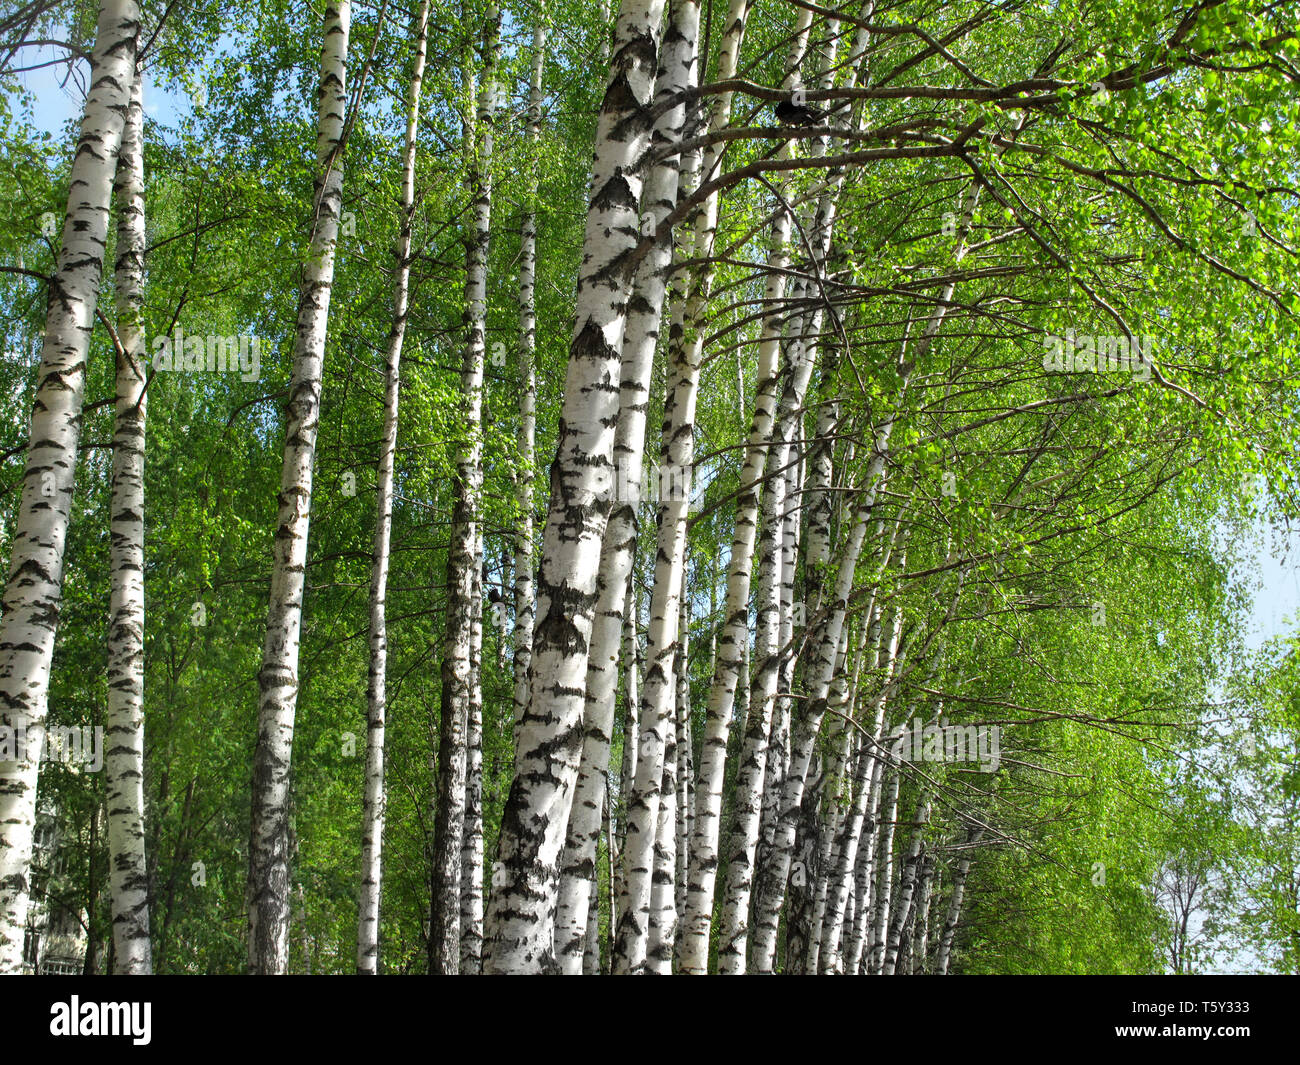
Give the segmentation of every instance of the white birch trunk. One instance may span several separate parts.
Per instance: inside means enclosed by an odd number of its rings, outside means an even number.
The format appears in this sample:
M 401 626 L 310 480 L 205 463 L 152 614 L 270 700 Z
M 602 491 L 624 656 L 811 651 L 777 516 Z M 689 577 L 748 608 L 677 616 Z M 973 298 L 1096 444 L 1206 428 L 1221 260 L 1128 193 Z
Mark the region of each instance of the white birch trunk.
M 384 423 L 376 479 L 376 517 L 371 572 L 366 758 L 362 829 L 362 859 L 356 966 L 359 974 L 377 975 L 380 961 L 379 944 L 383 841 L 386 806 L 385 763 L 387 634 L 386 607 L 394 491 L 393 485 L 399 411 L 401 358 L 408 315 L 411 251 L 413 232 L 415 163 L 423 74 L 426 62 L 429 0 L 422 0 L 415 26 L 415 54 L 407 98 L 407 121 L 403 152 L 399 232 L 395 248 L 396 268 L 392 318 L 386 354 Z
M 594 877 L 588 890 L 591 901 L 588 911 L 582 975 L 600 975 L 601 969 L 599 934 L 599 890 L 598 877 Z
M 110 535 L 111 578 L 107 714 L 105 736 L 106 801 L 115 974 L 144 975 L 152 972 L 144 821 L 144 549 L 146 381 L 143 311 L 144 260 L 146 248 L 143 155 L 143 75 L 137 68 L 121 142 L 114 187 L 117 215 L 117 245 L 115 283 L 118 341 Z
M 346 101 L 346 59 L 350 28 L 350 0 L 330 0 L 325 9 L 318 97 L 316 175 L 311 236 L 303 273 L 297 318 L 264 653 L 259 678 L 258 738 L 254 762 L 248 886 L 248 961 L 251 974 L 281 974 L 287 971 L 290 915 L 288 793 L 298 682 L 298 663 L 314 461 L 328 317 L 341 212 L 343 137 Z
M 575 312 L 576 323 L 568 363 L 537 588 L 537 615 L 528 705 L 518 728 L 514 778 L 504 811 L 487 923 L 486 970 L 493 973 L 541 972 L 551 968 L 559 868 L 581 752 L 585 686 L 601 549 L 608 517 L 622 348 L 628 293 L 620 262 L 639 240 L 638 213 L 644 159 L 650 147 L 651 107 L 663 0 L 624 0 L 618 19 L 610 79 L 598 121 L 590 199 Z
M 454 974 L 460 970 L 461 905 L 467 790 L 469 783 L 469 734 L 482 707 L 476 667 L 481 655 L 481 625 L 483 538 L 481 524 L 483 468 L 482 409 L 486 352 L 487 273 L 491 212 L 493 133 L 496 94 L 495 69 L 501 15 L 494 3 L 486 13 L 483 35 L 483 81 L 477 96 L 467 180 L 472 197 L 473 231 L 467 245 L 465 301 L 465 344 L 460 382 L 464 436 L 457 449 L 452 524 L 447 563 L 447 626 L 443 646 L 437 811 L 432 872 L 432 901 L 429 957 L 431 974 Z
M 483 637 L 483 592 L 480 566 L 478 579 L 474 582 L 475 596 L 472 602 L 470 696 L 467 708 L 465 742 L 466 753 L 464 807 L 459 886 L 459 973 L 475 975 L 481 973 L 484 911 L 483 867 L 484 859 L 484 834 L 482 796 L 483 732 L 483 709 L 481 680 Z M 477 534 L 476 553 L 480 561 L 484 556 L 483 531 L 480 523 Z
M 53 274 L 20 501 L 0 622 L 0 724 L 27 731 L 33 740 L 43 732 L 47 713 L 51 662 L 60 605 L 66 535 L 72 503 L 88 352 L 103 265 L 115 168 L 134 79 L 139 10 L 135 0 L 102 0 L 88 94 L 72 169 L 60 251 Z M 0 974 L 21 972 L 40 756 L 28 746 L 25 759 L 0 763 Z
M 674 698 L 668 721 L 664 721 L 663 751 L 660 760 L 662 770 L 652 864 L 652 880 L 648 911 L 648 932 L 644 972 L 655 975 L 671 975 L 676 925 L 675 884 L 677 845 L 677 763 L 678 753 Z
M 900 880 L 899 894 L 893 919 L 890 924 L 882 970 L 883 975 L 893 975 L 896 971 L 905 928 L 912 913 L 912 907 L 920 870 L 919 866 L 924 836 L 924 829 L 930 815 L 930 798 L 926 794 L 918 803 L 915 815 L 915 827 Z
M 976 826 L 970 832 L 953 877 L 953 884 L 948 908 L 937 951 L 934 970 L 938 975 L 947 975 L 949 968 L 956 931 L 959 925 L 964 901 L 965 886 L 969 874 L 973 850 L 983 836 L 984 830 L 982 826 Z
M 870 918 L 871 931 L 867 972 L 877 976 L 882 973 L 886 946 L 887 926 L 893 887 L 893 843 L 896 831 L 898 799 L 902 776 L 901 767 L 889 766 L 889 778 L 881 811 L 879 834 L 876 884 L 873 914 Z
M 533 583 L 534 489 L 536 406 L 536 311 L 535 288 L 537 244 L 537 149 L 542 118 L 543 84 L 547 30 L 543 11 L 539 9 L 534 30 L 527 127 L 525 137 L 529 174 L 529 184 L 522 222 L 519 279 L 519 328 L 520 418 L 517 440 L 520 466 L 516 476 L 516 497 L 519 523 L 515 538 L 515 621 L 513 633 L 514 727 L 517 731 L 527 705 L 530 667 L 535 618 L 535 603 Z
M 676 953 L 677 933 L 685 908 L 685 893 L 688 858 L 687 852 L 693 819 L 693 714 L 691 702 L 689 659 L 689 642 L 691 603 L 689 595 L 683 595 L 681 605 L 682 617 L 679 629 L 679 652 L 676 658 L 677 687 L 676 706 L 677 754 L 677 815 L 675 885 L 675 916 L 674 953 Z
M 790 468 L 785 474 L 786 483 L 783 512 L 779 533 L 780 572 L 778 609 L 779 625 L 777 641 L 779 660 L 776 671 L 778 696 L 775 705 L 764 778 L 758 856 L 757 905 L 762 907 L 764 890 L 770 878 L 770 866 L 779 810 L 779 801 L 788 766 L 793 703 L 789 695 L 793 687 L 794 588 L 797 568 L 797 550 L 800 498 L 799 494 L 801 461 L 795 457 L 803 448 L 796 442 L 785 452 Z M 802 431 L 798 424 L 791 424 L 789 431 L 792 438 L 802 437 Z
M 823 939 L 822 971 L 827 972 L 842 972 L 852 975 L 861 973 L 870 938 L 870 919 L 873 909 L 875 874 L 878 848 L 880 804 L 883 796 L 885 760 L 877 757 L 873 769 L 867 806 L 866 835 L 859 847 L 859 856 L 852 887 L 847 898 L 843 923 L 844 929 L 836 943 L 835 951 L 828 953 Z
M 633 576 L 629 575 L 623 627 L 622 673 L 624 677 L 623 742 L 619 787 L 617 827 L 615 834 L 617 847 L 611 850 L 611 876 L 614 882 L 611 910 L 611 938 L 627 905 L 626 879 L 622 872 L 622 853 L 626 836 L 626 804 L 635 780 L 638 737 L 637 712 L 640 703 L 639 690 L 640 651 L 637 632 L 638 618 L 638 606 Z
M 934 873 L 935 867 L 933 855 L 928 853 L 923 858 L 921 875 L 918 889 L 917 914 L 908 945 L 908 965 L 904 971 L 911 975 L 923 975 L 927 969 L 930 905 L 934 883 Z
M 562 863 L 556 922 L 556 953 L 562 971 L 573 973 L 589 895 L 590 871 L 594 867 L 602 804 L 608 775 L 618 676 L 616 668 L 624 620 L 623 614 L 639 536 L 638 505 L 641 496 L 646 424 L 652 369 L 672 253 L 671 241 L 660 239 L 637 268 L 627 312 L 620 376 L 620 408 L 613 452 L 617 471 L 612 507 L 603 542 L 587 669 L 583 751 Z M 683 102 L 672 103 L 675 96 L 696 83 L 696 35 L 698 3 L 674 4 L 662 51 L 655 91 L 656 104 L 665 108 L 652 133 L 652 149 L 666 155 L 651 169 L 642 198 L 642 233 L 656 231 L 675 205 L 681 181 L 681 161 L 670 149 L 680 141 L 687 114 Z M 631 791 L 622 791 L 624 825 L 636 815 L 630 805 Z M 630 884 L 624 864 L 620 882 L 624 903 Z M 627 862 L 626 835 L 620 850 L 620 862 Z M 616 932 L 629 910 L 621 904 Z M 637 703 L 629 703 L 629 719 L 635 718 Z

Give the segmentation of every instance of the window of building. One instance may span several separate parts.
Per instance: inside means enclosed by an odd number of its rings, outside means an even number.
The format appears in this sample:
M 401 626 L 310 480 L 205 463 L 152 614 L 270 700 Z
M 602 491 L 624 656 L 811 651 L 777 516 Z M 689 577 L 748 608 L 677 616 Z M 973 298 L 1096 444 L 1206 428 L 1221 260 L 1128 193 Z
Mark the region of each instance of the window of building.
M 27 929 L 25 933 L 24 946 L 24 957 L 26 964 L 34 966 L 38 957 L 41 933 L 34 929 Z

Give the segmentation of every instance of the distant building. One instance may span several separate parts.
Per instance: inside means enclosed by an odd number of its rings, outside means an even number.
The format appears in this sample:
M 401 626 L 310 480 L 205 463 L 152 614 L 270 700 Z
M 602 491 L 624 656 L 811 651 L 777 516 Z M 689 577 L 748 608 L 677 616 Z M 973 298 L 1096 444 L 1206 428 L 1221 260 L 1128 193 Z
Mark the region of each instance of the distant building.
M 32 865 L 32 882 L 24 948 L 24 972 L 44 975 L 80 975 L 84 967 L 87 944 L 85 911 L 73 908 L 61 901 L 73 897 L 66 866 L 69 851 L 62 846 L 69 829 L 51 804 L 43 802 L 36 819 Z

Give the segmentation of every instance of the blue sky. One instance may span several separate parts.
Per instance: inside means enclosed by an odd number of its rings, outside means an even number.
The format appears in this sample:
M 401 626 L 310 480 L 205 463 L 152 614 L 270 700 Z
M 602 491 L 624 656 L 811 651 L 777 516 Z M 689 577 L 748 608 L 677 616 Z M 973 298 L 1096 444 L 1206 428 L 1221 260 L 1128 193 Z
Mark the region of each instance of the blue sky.
M 34 99 L 33 117 L 37 128 L 55 134 L 60 134 L 69 120 L 79 118 L 84 101 L 82 82 L 86 72 L 84 64 L 80 67 L 81 81 L 76 76 L 65 79 L 66 66 L 59 64 L 21 72 L 16 76 L 19 83 Z M 161 90 L 147 72 L 144 92 L 146 113 L 150 119 L 172 125 L 190 111 L 189 100 L 182 95 Z M 57 60 L 64 55 L 63 50 L 42 46 L 24 48 L 15 61 L 18 66 L 36 67 Z
M 1254 598 L 1250 629 L 1245 633 L 1248 646 L 1256 648 L 1268 638 L 1294 632 L 1296 619 L 1300 614 L 1300 537 L 1293 531 L 1289 537 L 1281 539 L 1258 525 L 1256 531 L 1261 537 L 1262 553 L 1257 557 L 1254 571 L 1239 572 L 1241 579 L 1246 580 Z

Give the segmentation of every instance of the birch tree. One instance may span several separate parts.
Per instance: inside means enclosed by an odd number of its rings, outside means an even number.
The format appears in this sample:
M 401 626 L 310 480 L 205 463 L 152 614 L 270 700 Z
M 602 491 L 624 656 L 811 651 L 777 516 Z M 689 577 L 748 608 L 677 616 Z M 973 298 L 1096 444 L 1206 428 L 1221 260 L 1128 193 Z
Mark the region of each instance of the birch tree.
M 965 899 L 965 890 L 972 860 L 972 849 L 978 845 L 984 834 L 984 825 L 974 825 L 971 829 L 953 875 L 953 882 L 949 898 L 949 903 L 934 962 L 934 972 L 940 975 L 948 975 L 956 933 L 960 923 Z
M 101 0 L 87 96 L 72 169 L 59 253 L 52 276 L 19 505 L 0 621 L 0 724 L 30 738 L 24 756 L 0 762 L 0 973 L 21 971 L 28 904 L 40 750 L 47 714 L 51 664 L 59 611 L 91 331 L 102 273 L 114 177 L 125 123 L 131 107 L 140 16 L 135 0 Z
M 318 95 L 316 162 L 309 247 L 303 268 L 295 335 L 265 643 L 259 681 L 258 738 L 254 762 L 248 885 L 248 965 L 253 975 L 286 973 L 290 917 L 289 854 L 289 781 L 298 686 L 298 669 L 313 472 L 319 422 L 323 365 L 342 202 L 342 161 L 346 98 L 346 63 L 351 24 L 351 0 L 330 0 L 325 9 Z
M 376 514 L 370 579 L 366 765 L 362 825 L 362 865 L 358 923 L 357 968 L 360 974 L 378 974 L 380 961 L 379 923 L 382 892 L 382 858 L 386 805 L 385 760 L 388 643 L 386 613 L 394 492 L 394 474 L 400 394 L 401 359 L 409 313 L 411 257 L 415 203 L 415 169 L 422 86 L 427 53 L 429 0 L 423 0 L 414 21 L 415 54 L 408 91 L 399 212 L 399 232 L 394 251 L 396 263 L 392 319 L 386 352 L 383 432 L 376 478 Z
M 696 83 L 699 4 L 688 1 L 672 4 L 655 87 L 655 107 L 663 109 L 652 132 L 651 149 L 661 157 L 651 169 L 642 195 L 640 231 L 656 234 L 656 243 L 638 265 L 627 310 L 620 370 L 620 404 L 613 450 L 615 471 L 610 514 L 603 540 L 587 671 L 582 755 L 563 859 L 556 927 L 556 948 L 565 971 L 572 971 L 585 911 L 589 909 L 592 878 L 606 786 L 618 680 L 617 665 L 628 586 L 633 574 L 639 529 L 638 512 L 642 492 L 646 426 L 652 370 L 673 247 L 667 235 L 658 240 L 659 229 L 678 199 L 683 161 L 672 149 L 681 139 L 688 112 L 682 94 Z M 633 876 L 628 863 L 647 861 L 642 847 L 648 834 L 642 809 L 634 809 L 635 774 L 631 790 L 624 793 L 621 889 L 633 910 L 621 907 L 618 926 L 643 919 L 633 915 L 644 890 L 644 865 Z M 626 692 L 639 692 L 638 679 L 630 677 Z M 624 965 L 625 947 L 617 950 L 616 969 Z M 644 742 L 645 730 L 637 724 L 637 744 Z M 632 716 L 638 703 L 630 700 L 628 713 Z M 625 834 L 637 834 L 629 848 Z
M 464 439 L 458 446 L 451 536 L 447 564 L 449 596 L 443 654 L 437 801 L 432 878 L 433 899 L 429 947 L 430 973 L 454 974 L 460 966 L 460 918 L 463 835 L 465 831 L 468 743 L 472 717 L 481 713 L 481 690 L 475 683 L 477 661 L 481 653 L 482 491 L 483 470 L 482 409 L 486 352 L 487 264 L 491 214 L 493 129 L 496 94 L 495 71 L 501 12 L 495 5 L 489 7 L 483 35 L 483 81 L 475 103 L 477 110 L 468 170 L 474 228 L 468 241 L 465 298 L 466 343 L 461 373 Z
M 774 844 L 774 860 L 771 872 L 772 887 L 757 924 L 759 931 L 756 953 L 762 971 L 774 964 L 777 916 L 783 900 L 805 776 L 825 711 L 839 641 L 854 580 L 854 571 L 875 505 L 896 420 L 891 414 L 876 432 L 872 460 L 865 475 L 864 494 L 850 523 L 850 533 L 839 560 L 835 586 L 828 594 L 822 620 L 809 638 L 814 651 L 809 690 L 810 701 L 793 748 L 792 761 L 781 803 L 781 816 Z M 931 314 L 915 344 L 902 350 L 897 368 L 899 403 L 919 360 L 928 353 L 944 321 L 957 284 L 954 278 L 945 285 L 939 306 Z M 968 250 L 968 240 L 981 189 L 974 187 L 967 190 L 954 258 L 959 263 Z
M 675 845 L 658 835 L 675 836 L 675 764 L 667 766 L 666 753 L 671 746 L 675 757 L 676 655 L 684 575 L 685 523 L 689 504 L 696 393 L 698 387 L 700 346 L 684 333 L 692 309 L 675 300 L 669 337 L 670 385 L 665 405 L 658 465 L 659 493 L 655 563 L 638 725 L 637 771 L 628 803 L 628 831 L 622 858 L 628 895 L 626 910 L 621 914 L 616 947 L 616 971 L 638 973 L 646 963 L 651 927 L 654 887 L 671 891 L 672 878 L 666 863 L 675 863 Z M 681 71 L 665 88 L 668 94 L 690 85 L 696 62 L 699 4 L 689 0 L 679 0 L 672 6 L 662 68 L 666 78 Z M 658 942 L 657 972 L 671 966 L 671 940 Z M 670 902 L 666 895 L 657 910 L 662 919 Z M 667 197 L 659 203 L 670 207 Z
M 117 245 L 115 271 L 115 308 L 117 313 L 116 390 L 110 541 L 112 584 L 110 595 L 109 678 L 105 761 L 115 973 L 147 976 L 152 968 L 144 814 L 144 630 L 145 626 L 144 487 L 144 446 L 147 403 L 143 315 L 146 238 L 144 212 L 143 72 L 136 67 L 117 162 L 114 195 L 117 218 Z
M 537 198 L 537 148 L 540 135 L 544 97 L 543 82 L 547 35 L 544 8 L 539 5 L 534 28 L 525 143 L 529 168 L 527 198 L 522 216 L 518 297 L 519 319 L 519 343 L 520 407 L 517 439 L 520 467 L 516 475 L 516 499 L 520 522 L 515 538 L 515 614 L 513 635 L 514 725 L 517 730 L 528 701 L 528 682 L 535 618 L 533 578 L 534 560 L 534 468 L 536 460 L 536 328 Z
M 619 262 L 637 243 L 642 166 L 650 145 L 652 100 L 663 0 L 624 0 L 616 25 L 610 78 L 598 121 L 584 248 L 556 456 L 551 468 L 551 492 L 537 583 L 537 624 L 534 639 L 529 702 L 518 730 L 514 777 L 504 811 L 487 920 L 486 972 L 542 972 L 553 963 L 553 912 L 558 885 L 559 864 L 580 756 L 586 671 L 601 548 L 609 511 L 622 344 L 628 298 Z

